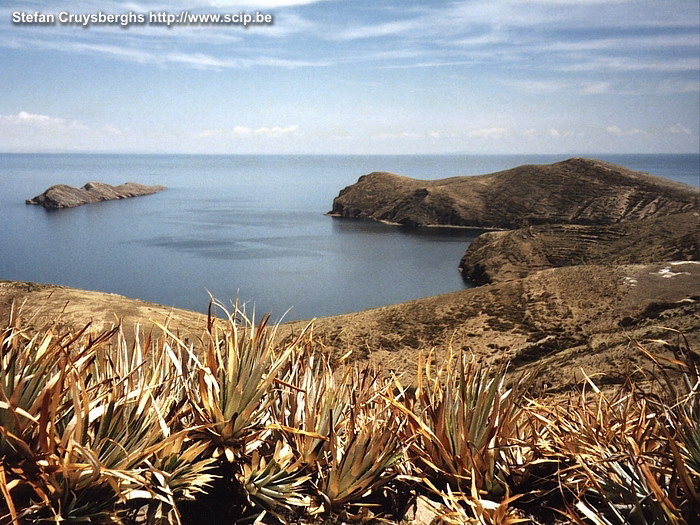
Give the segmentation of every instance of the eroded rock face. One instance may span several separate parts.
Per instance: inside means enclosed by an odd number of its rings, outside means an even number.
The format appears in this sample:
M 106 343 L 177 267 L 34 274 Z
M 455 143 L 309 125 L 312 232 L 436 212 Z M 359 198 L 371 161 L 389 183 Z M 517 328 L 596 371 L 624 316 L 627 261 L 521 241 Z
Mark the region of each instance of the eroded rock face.
M 150 186 L 129 182 L 116 186 L 98 182 L 89 182 L 80 189 L 65 185 L 53 185 L 43 193 L 31 199 L 26 200 L 26 203 L 40 205 L 48 209 L 54 209 L 69 208 L 100 201 L 114 200 L 149 195 L 166 189 L 166 186 Z
M 552 268 L 585 264 L 613 265 L 628 264 L 642 264 L 661 261 L 697 260 L 700 256 L 700 223 L 697 211 L 601 226 L 561 225 L 548 225 L 532 226 L 510 231 L 490 232 L 483 234 L 473 241 L 460 262 L 460 269 L 467 278 L 479 284 L 522 278 L 535 271 Z
M 698 194 L 696 189 L 686 185 L 596 160 L 575 158 L 549 165 L 529 165 L 487 175 L 451 178 L 431 181 L 419 180 L 383 172 L 376 172 L 360 177 L 358 182 L 342 190 L 334 200 L 330 215 L 339 217 L 362 218 L 410 226 L 457 226 L 481 228 L 510 229 L 541 224 L 605 225 L 691 211 L 698 207 Z

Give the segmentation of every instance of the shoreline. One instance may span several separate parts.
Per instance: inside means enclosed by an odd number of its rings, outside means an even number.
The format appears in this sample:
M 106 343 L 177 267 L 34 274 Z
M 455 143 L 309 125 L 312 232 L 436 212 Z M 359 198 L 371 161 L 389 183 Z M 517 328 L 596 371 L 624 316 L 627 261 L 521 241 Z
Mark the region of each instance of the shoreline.
M 439 354 L 451 348 L 469 353 L 490 367 L 511 362 L 511 370 L 517 373 L 537 370 L 538 378 L 553 393 L 565 391 L 579 384 L 582 370 L 600 377 L 602 384 L 616 384 L 643 362 L 635 349 L 630 346 L 630 340 L 653 341 L 653 351 L 666 354 L 669 347 L 658 342 L 684 333 L 693 348 L 700 348 L 700 262 L 677 261 L 635 265 L 583 265 L 542 270 L 526 277 L 346 314 L 287 322 L 277 326 L 280 339 L 299 333 L 312 322 L 315 340 L 337 358 L 352 351 L 351 360 L 380 367 L 387 374 L 398 374 L 407 385 L 415 380 L 415 366 L 420 352 L 434 348 Z M 206 328 L 207 315 L 112 294 L 39 283 L 0 281 L 0 315 L 7 323 L 12 299 L 21 309 L 19 321 L 32 330 L 40 330 L 54 324 L 76 331 L 91 322 L 91 328 L 98 331 L 120 323 L 125 334 L 132 339 L 137 329 L 147 333 L 159 332 L 165 326 L 187 341 L 196 342 Z
M 337 213 L 328 212 L 326 213 L 322 214 L 335 220 L 339 219 L 344 220 L 382 224 L 390 226 L 401 227 L 407 228 L 412 230 L 431 229 L 437 229 L 454 230 L 456 229 L 470 231 L 482 231 L 486 232 L 495 231 L 509 231 L 503 228 L 454 225 L 433 224 L 407 225 L 390 221 L 373 219 L 370 217 L 347 217 Z

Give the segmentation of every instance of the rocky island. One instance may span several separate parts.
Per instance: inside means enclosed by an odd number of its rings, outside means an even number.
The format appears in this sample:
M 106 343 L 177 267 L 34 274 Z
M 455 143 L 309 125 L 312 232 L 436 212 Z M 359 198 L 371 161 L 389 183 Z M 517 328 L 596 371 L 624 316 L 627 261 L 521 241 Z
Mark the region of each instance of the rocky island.
M 383 172 L 376 172 L 360 177 L 356 183 L 343 189 L 335 199 L 329 215 L 338 217 L 361 218 L 409 226 L 453 226 L 489 229 L 514 229 L 530 225 L 549 224 L 603 225 L 695 210 L 698 204 L 698 191 L 690 186 L 628 169 L 598 160 L 575 158 L 549 165 L 528 165 L 486 175 L 457 177 L 438 180 L 419 180 Z
M 41 194 L 26 200 L 26 204 L 40 205 L 48 209 L 55 209 L 70 208 L 95 202 L 122 199 L 153 194 L 166 189 L 163 185 L 150 186 L 129 182 L 116 186 L 99 182 L 89 182 L 80 188 L 76 188 L 61 184 L 52 186 Z

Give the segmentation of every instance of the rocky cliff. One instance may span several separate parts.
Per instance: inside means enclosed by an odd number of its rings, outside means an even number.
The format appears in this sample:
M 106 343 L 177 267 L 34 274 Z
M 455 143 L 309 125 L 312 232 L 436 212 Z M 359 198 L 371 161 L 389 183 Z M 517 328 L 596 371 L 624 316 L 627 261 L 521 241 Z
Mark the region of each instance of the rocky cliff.
M 129 182 L 116 186 L 98 182 L 89 182 L 81 188 L 76 188 L 66 185 L 53 185 L 43 193 L 31 199 L 25 200 L 27 204 L 41 205 L 48 209 L 54 209 L 69 208 L 100 201 L 114 200 L 148 195 L 167 189 L 163 186 L 150 186 Z
M 531 226 L 511 231 L 489 232 L 481 235 L 471 243 L 460 263 L 460 269 L 467 278 L 478 284 L 521 278 L 535 271 L 551 268 L 584 264 L 616 265 L 621 264 L 642 264 L 660 261 L 698 260 L 700 256 L 700 223 L 697 211 L 600 226 L 562 225 L 549 225 Z
M 692 187 L 597 160 L 575 158 L 549 165 L 527 165 L 492 174 L 427 181 L 377 171 L 361 177 L 356 183 L 343 189 L 335 199 L 329 215 L 340 217 L 363 218 L 411 226 L 454 226 L 501 229 L 511 229 L 540 224 L 558 224 L 603 225 L 691 211 L 698 207 L 698 191 Z

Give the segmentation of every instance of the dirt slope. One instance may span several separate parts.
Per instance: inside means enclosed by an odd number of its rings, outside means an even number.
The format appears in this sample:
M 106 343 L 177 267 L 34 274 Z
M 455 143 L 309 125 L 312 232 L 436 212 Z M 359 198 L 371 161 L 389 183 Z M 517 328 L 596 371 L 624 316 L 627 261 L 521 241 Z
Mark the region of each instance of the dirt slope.
M 647 368 L 650 362 L 630 344 L 632 337 L 643 342 L 664 339 L 675 344 L 679 335 L 665 328 L 682 331 L 696 350 L 700 347 L 700 262 L 683 262 L 620 266 L 578 266 L 545 270 L 524 278 L 361 312 L 316 320 L 314 332 L 318 340 L 338 357 L 352 350 L 352 359 L 375 363 L 388 372 L 399 373 L 408 384 L 414 379 L 419 352 L 436 348 L 440 357 L 448 346 L 469 352 L 486 364 L 510 361 L 513 372 L 539 368 L 538 386 L 552 392 L 562 391 L 580 383 L 583 370 L 602 384 L 617 383 L 638 367 Z M 24 302 L 21 314 L 23 325 L 38 328 L 56 322 L 65 327 L 77 328 L 92 320 L 94 328 L 105 328 L 123 318 L 126 334 L 131 334 L 137 322 L 147 331 L 159 333 L 150 320 L 165 321 L 185 339 L 195 342 L 206 326 L 203 315 L 117 296 L 60 287 L 0 281 L 0 317 L 8 319 L 11 301 Z M 306 323 L 298 322 L 280 327 L 280 338 L 298 333 Z M 649 342 L 648 347 L 661 353 L 671 347 Z

